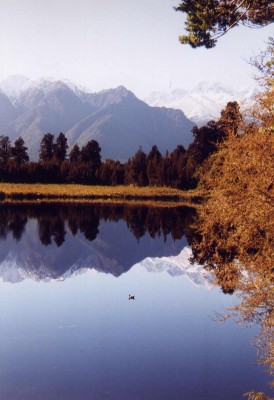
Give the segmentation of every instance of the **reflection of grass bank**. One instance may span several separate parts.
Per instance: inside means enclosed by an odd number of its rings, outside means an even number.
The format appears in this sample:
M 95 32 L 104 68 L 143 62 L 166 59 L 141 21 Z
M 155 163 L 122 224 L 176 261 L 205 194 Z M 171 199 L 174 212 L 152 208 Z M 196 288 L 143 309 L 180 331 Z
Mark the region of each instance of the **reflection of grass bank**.
M 129 201 L 148 202 L 157 202 L 196 203 L 200 202 L 202 198 L 202 194 L 196 191 L 192 191 L 184 192 L 177 189 L 164 187 L 146 187 L 124 186 L 116 186 L 112 187 L 106 186 L 95 186 L 55 184 L 16 184 L 0 183 L 0 201 L 39 201 L 43 200 L 54 201 L 59 200 L 80 201 L 94 201 L 99 200 L 125 202 Z

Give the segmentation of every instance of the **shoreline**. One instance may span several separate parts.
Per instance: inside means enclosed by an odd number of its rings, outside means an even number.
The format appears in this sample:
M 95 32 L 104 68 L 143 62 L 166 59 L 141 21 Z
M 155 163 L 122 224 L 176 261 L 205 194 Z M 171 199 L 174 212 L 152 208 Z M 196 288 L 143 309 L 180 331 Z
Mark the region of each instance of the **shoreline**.
M 184 191 L 168 187 L 147 187 L 125 186 L 94 186 L 66 184 L 26 184 L 0 183 L 0 203 L 39 202 L 83 202 L 87 203 L 104 202 L 108 204 L 134 203 L 143 204 L 150 203 L 151 205 L 160 203 L 164 205 L 177 206 L 187 204 L 200 204 L 204 197 L 202 193 L 197 190 Z

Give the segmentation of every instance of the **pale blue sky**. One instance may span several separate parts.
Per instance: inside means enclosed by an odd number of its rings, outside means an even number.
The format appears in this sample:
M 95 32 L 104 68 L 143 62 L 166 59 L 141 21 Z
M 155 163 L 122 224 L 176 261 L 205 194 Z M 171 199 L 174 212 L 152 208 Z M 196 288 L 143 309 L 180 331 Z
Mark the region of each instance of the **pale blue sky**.
M 172 87 L 190 88 L 200 81 L 220 81 L 227 85 L 233 84 L 246 86 L 253 83 L 251 77 L 252 69 L 245 61 L 258 52 L 273 32 L 273 25 L 256 31 L 245 28 L 236 28 L 221 39 L 216 48 L 211 50 L 201 49 L 195 50 L 179 43 L 178 36 L 183 33 L 184 17 L 182 13 L 176 13 L 172 8 L 179 3 L 173 0 L 26 0 L 0 0 L 0 81 L 10 75 L 19 74 L 35 79 L 42 77 L 51 77 L 57 79 L 65 78 L 85 86 L 91 91 L 95 91 L 123 85 L 142 98 L 156 90 L 166 90 Z

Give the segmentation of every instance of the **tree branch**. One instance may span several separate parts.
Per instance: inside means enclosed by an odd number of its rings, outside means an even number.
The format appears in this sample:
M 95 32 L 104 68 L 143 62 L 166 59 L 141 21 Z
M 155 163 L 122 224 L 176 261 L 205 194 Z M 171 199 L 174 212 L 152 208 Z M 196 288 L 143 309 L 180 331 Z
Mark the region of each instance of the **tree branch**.
M 233 23 L 222 33 L 212 38 L 215 40 L 218 39 L 223 36 L 231 29 L 237 25 L 241 20 L 244 15 L 246 15 L 250 7 L 250 4 L 245 11 L 241 14 L 237 20 Z M 243 0 L 242 4 L 244 2 Z

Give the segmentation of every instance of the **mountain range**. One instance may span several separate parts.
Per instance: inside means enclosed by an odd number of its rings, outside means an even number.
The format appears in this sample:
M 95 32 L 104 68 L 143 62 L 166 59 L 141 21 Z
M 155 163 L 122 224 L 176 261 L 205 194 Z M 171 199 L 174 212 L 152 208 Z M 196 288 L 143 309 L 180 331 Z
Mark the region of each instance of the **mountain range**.
M 166 272 L 173 277 L 184 275 L 196 286 L 208 290 L 214 287 L 213 276 L 200 265 L 196 264 L 191 264 L 189 260 L 192 255 L 192 250 L 186 243 L 185 237 L 179 241 L 174 242 L 172 238 L 168 237 L 163 247 L 163 238 L 156 238 L 152 239 L 147 235 L 138 242 L 138 251 L 136 251 L 136 240 L 126 227 L 124 220 L 117 223 L 105 223 L 100 226 L 100 237 L 90 242 L 86 241 L 79 233 L 74 237 L 67 231 L 66 240 L 63 245 L 58 247 L 54 243 L 47 246 L 42 245 L 37 236 L 37 225 L 33 219 L 28 225 L 20 241 L 15 241 L 10 235 L 6 238 L 5 245 L 0 248 L 0 279 L 5 282 L 18 283 L 26 279 L 38 281 L 64 280 L 78 274 L 87 273 L 106 273 L 118 277 L 132 268 L 143 268 L 152 273 Z
M 168 91 L 156 91 L 152 93 L 143 100 L 152 106 L 163 106 L 183 110 L 185 115 L 199 126 L 201 126 L 208 122 L 208 121 L 218 119 L 220 115 L 220 111 L 224 108 L 229 101 L 237 101 L 240 105 L 242 109 L 247 105 L 250 104 L 250 100 L 255 91 L 255 89 L 251 87 L 228 87 L 218 82 L 201 82 L 189 90 L 171 87 Z
M 137 265 L 141 266 L 151 273 L 157 273 L 166 272 L 170 275 L 174 277 L 184 275 L 191 281 L 194 286 L 203 288 L 209 290 L 214 287 L 214 282 L 213 275 L 202 266 L 196 263 L 191 263 L 190 260 L 193 255 L 192 251 L 190 246 L 186 245 L 181 251 L 178 255 L 173 256 L 155 257 L 148 257 L 143 260 Z
M 0 277 L 4 282 L 17 283 L 25 279 L 31 279 L 35 281 L 64 280 L 75 273 L 89 271 L 106 273 L 118 277 L 129 270 L 132 266 L 140 262 L 147 257 L 177 255 L 186 243 L 186 239 L 184 238 L 175 242 L 169 235 L 166 240 L 162 237 L 152 238 L 147 234 L 138 241 L 128 228 L 126 222 L 121 220 L 114 223 L 100 223 L 100 233 L 95 240 L 89 241 L 79 232 L 75 236 L 66 230 L 66 239 L 60 247 L 54 242 L 47 245 L 43 245 L 37 233 L 40 229 L 36 220 L 32 219 L 28 221 L 23 234 L 20 240 L 15 240 L 13 236 L 9 234 L 5 239 L 4 246 L 0 246 Z
M 23 77 L 14 77 L 0 83 L 0 135 L 8 135 L 12 143 L 19 136 L 23 136 L 31 159 L 37 159 L 41 141 L 45 133 L 50 132 L 57 136 L 61 131 L 66 135 L 70 148 L 77 142 L 80 147 L 84 145 L 90 140 L 97 140 L 102 150 L 103 159 L 110 158 L 124 161 L 133 156 L 140 146 L 148 152 L 155 143 L 161 152 L 172 151 L 179 143 L 187 147 L 192 141 L 193 137 L 191 131 L 194 123 L 186 117 L 182 111 L 176 109 L 149 105 L 136 97 L 133 93 L 122 86 L 97 93 L 89 93 L 68 82 L 47 80 L 31 81 Z

